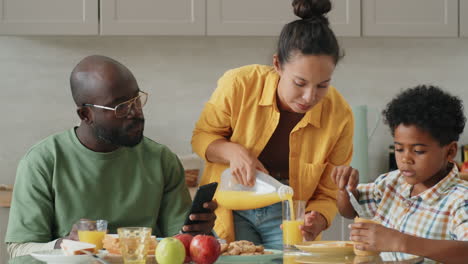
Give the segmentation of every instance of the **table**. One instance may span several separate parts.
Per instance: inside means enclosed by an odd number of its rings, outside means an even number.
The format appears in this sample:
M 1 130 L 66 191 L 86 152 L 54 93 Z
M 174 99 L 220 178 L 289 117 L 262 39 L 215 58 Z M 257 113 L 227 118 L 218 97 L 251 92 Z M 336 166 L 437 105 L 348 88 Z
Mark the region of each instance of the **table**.
M 410 264 L 427 263 L 421 257 L 408 260 L 404 260 L 384 261 L 379 257 L 361 257 L 349 256 L 345 257 L 341 256 L 322 256 L 305 254 L 301 255 L 291 255 L 285 254 L 282 258 L 276 259 L 272 261 L 264 262 L 242 262 L 248 264 L 260 264 L 264 263 L 283 264 L 291 264 L 314 263 L 318 264 L 323 263 L 323 264 L 332 263 L 355 264 L 362 264 L 366 263 L 367 264 L 384 264 Z M 39 261 L 30 256 L 22 256 L 13 259 L 8 262 L 8 264 L 43 264 L 44 262 Z M 219 261 L 215 264 L 222 264 L 224 263 Z

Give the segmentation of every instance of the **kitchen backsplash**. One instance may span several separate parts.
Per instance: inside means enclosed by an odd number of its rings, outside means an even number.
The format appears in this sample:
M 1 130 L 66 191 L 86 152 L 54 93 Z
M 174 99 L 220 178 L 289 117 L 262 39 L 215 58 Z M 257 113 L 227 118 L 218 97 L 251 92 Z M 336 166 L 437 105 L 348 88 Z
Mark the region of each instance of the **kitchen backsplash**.
M 68 129 L 77 124 L 78 120 L 69 89 L 69 75 L 71 70 L 80 59 L 91 54 L 101 54 L 110 56 L 122 62 L 132 70 L 142 90 L 149 92 L 149 100 L 145 109 L 146 121 L 146 135 L 168 146 L 177 154 L 186 155 L 191 153 L 190 140 L 193 127 L 203 106 L 216 86 L 217 79 L 228 69 L 252 63 L 271 64 L 277 38 L 264 37 L 4 37 L 0 39 L 0 74 L 1 86 L 0 107 L 2 114 L 0 145 L 0 183 L 13 184 L 17 162 L 32 145 L 52 133 Z M 383 107 L 400 89 L 423 83 L 429 83 L 441 86 L 465 99 L 468 106 L 468 39 L 378 38 L 340 39 L 346 57 L 339 63 L 331 83 L 340 90 L 351 105 L 368 105 L 369 131 Z M 388 128 L 380 123 L 369 145 L 369 177 L 373 178 L 388 169 L 388 147 L 392 142 Z M 462 143 L 468 143 L 467 132 L 461 138 Z

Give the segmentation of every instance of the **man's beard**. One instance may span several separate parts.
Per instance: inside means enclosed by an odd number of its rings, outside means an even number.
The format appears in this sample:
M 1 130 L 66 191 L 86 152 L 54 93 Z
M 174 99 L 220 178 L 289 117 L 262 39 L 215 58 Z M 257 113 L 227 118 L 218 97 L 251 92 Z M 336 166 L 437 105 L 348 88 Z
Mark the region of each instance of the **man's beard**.
M 95 136 L 101 141 L 105 143 L 120 146 L 133 147 L 140 143 L 143 138 L 143 129 L 136 135 L 132 135 L 128 132 L 141 123 L 143 126 L 145 120 L 141 118 L 142 119 L 134 119 L 132 123 L 126 127 L 118 128 L 113 128 L 111 129 L 101 125 L 95 124 L 94 128 L 93 128 Z

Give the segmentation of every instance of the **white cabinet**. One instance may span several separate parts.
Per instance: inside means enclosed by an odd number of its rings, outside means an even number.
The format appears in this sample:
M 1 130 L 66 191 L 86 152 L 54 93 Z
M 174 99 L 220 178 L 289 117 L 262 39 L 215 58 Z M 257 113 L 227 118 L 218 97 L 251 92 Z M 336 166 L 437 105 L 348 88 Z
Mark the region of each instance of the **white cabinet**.
M 293 12 L 290 0 L 208 0 L 207 5 L 207 35 L 244 35 L 267 36 L 278 36 L 284 24 L 296 19 Z
M 362 0 L 363 9 L 362 13 L 363 29 L 363 36 L 378 36 L 419 37 L 458 37 L 458 0 Z
M 98 34 L 98 0 L 4 0 L 0 0 L 0 34 L 7 35 L 94 35 Z
M 329 14 L 329 19 L 333 30 L 337 36 L 350 36 L 359 37 L 361 34 L 361 0 L 332 0 L 332 9 Z
M 291 0 L 207 0 L 207 35 L 242 35 L 265 36 L 278 36 L 283 26 L 287 23 L 298 18 L 294 15 L 291 3 Z M 360 0 L 332 0 L 333 6 L 332 10 L 329 15 L 330 21 L 336 34 L 340 36 L 360 36 Z
M 468 1 L 464 0 L 461 0 L 460 3 L 459 10 L 460 8 L 459 16 L 460 14 L 460 36 L 464 37 L 468 37 Z
M 206 13 L 206 0 L 107 0 L 101 0 L 101 14 L 100 21 L 101 35 L 205 35 Z
M 0 0 L 0 35 L 157 35 L 268 36 L 278 36 L 284 25 L 295 19 L 291 4 L 292 0 Z M 332 28 L 337 36 L 449 37 L 468 36 L 468 0 L 331 0 L 333 5 L 329 18 Z

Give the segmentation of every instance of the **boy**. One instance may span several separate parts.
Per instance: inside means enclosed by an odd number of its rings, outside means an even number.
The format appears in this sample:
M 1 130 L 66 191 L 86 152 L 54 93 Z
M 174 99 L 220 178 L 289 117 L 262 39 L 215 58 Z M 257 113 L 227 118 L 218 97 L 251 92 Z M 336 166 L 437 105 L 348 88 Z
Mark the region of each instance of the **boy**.
M 401 93 L 389 103 L 383 112 L 385 123 L 389 125 L 394 139 L 396 161 L 399 169 L 382 175 L 372 183 L 358 185 L 358 171 L 348 166 L 336 167 L 332 173 L 332 178 L 339 188 L 337 204 L 341 215 L 347 218 L 353 218 L 358 215 L 350 203 L 346 188 L 356 197 L 365 213 L 361 217 L 372 218 L 382 224 L 359 223 L 351 224 L 350 240 L 365 243 L 356 247 L 356 249 L 393 252 L 398 255 L 413 254 L 445 263 L 468 263 L 468 182 L 461 180 L 458 176 L 458 170 L 453 160 L 456 155 L 459 136 L 463 131 L 466 120 L 461 100 L 433 86 L 417 86 Z

